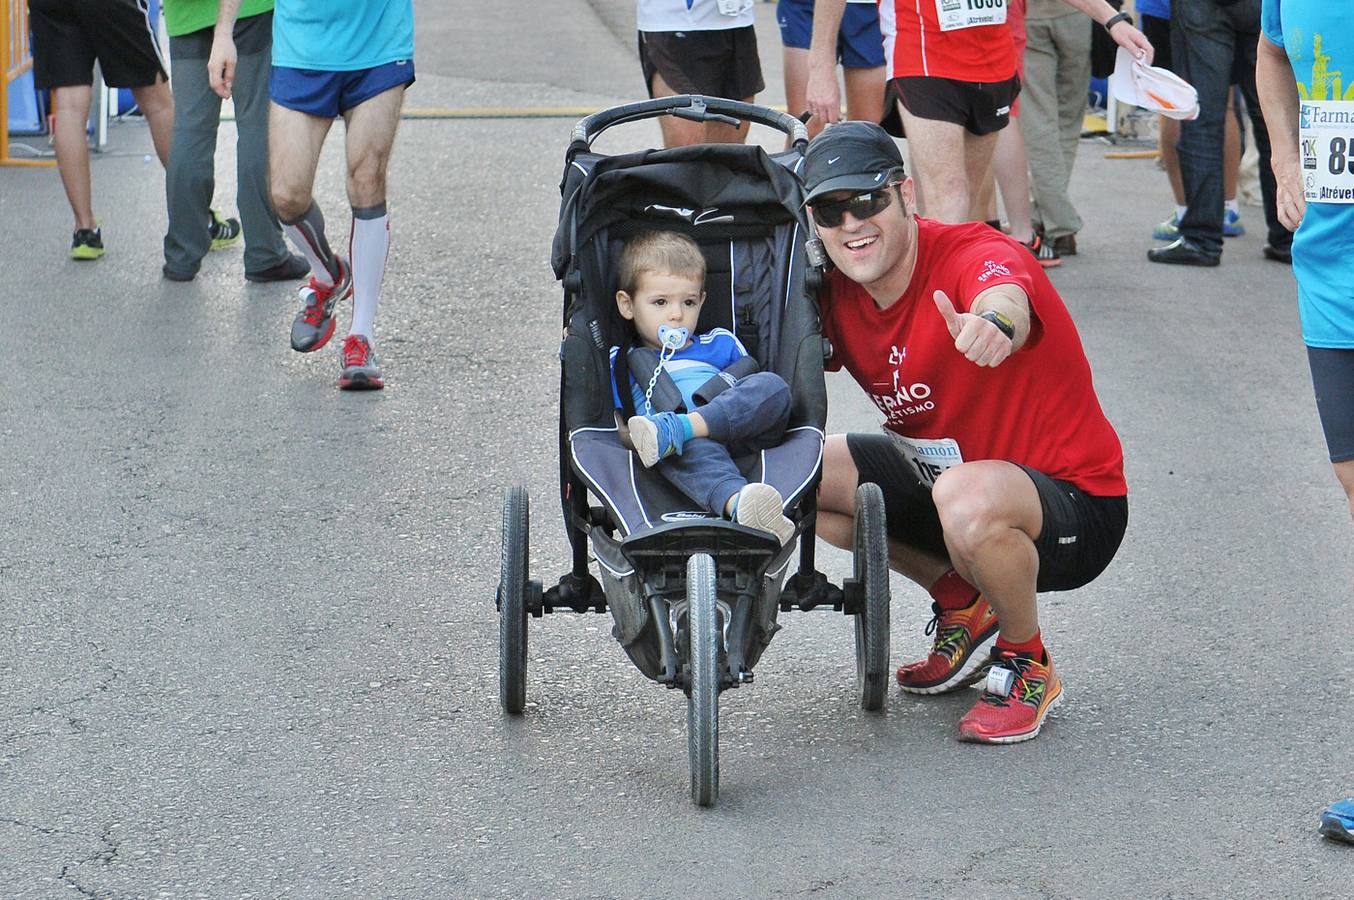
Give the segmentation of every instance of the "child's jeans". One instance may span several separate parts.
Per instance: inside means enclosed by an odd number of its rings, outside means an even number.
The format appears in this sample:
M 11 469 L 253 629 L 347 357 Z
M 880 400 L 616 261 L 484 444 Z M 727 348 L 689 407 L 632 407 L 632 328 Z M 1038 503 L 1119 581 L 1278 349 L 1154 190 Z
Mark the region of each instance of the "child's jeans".
M 788 422 L 791 404 L 789 387 L 781 377 L 772 372 L 757 372 L 743 378 L 717 395 L 711 402 L 692 411 L 701 414 L 709 427 L 710 437 L 686 441 L 681 454 L 660 460 L 656 468 L 678 490 L 710 512 L 723 516 L 728 499 L 748 484 L 733 461 L 733 457 L 759 451 L 780 442 Z

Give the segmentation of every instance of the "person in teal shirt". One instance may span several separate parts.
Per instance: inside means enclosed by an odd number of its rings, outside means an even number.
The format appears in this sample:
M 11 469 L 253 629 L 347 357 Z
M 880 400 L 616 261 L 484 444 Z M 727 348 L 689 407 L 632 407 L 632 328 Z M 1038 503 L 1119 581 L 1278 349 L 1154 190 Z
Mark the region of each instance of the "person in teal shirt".
M 340 389 L 380 389 L 385 381 L 374 346 L 374 323 L 389 249 L 390 227 L 386 201 L 386 175 L 406 89 L 415 81 L 413 0 L 275 0 L 269 95 L 271 99 L 269 127 L 271 199 L 285 232 L 309 263 L 312 277 L 299 291 L 302 307 L 291 324 L 291 347 L 298 352 L 314 352 L 326 345 L 336 329 L 336 305 L 352 297 L 354 308 L 352 322 L 340 352 Z M 325 234 L 324 218 L 312 194 L 320 152 L 335 118 L 342 116 L 346 125 L 347 192 L 352 212 L 351 260 L 333 253 Z M 212 88 L 222 97 L 230 97 L 237 74 L 237 47 L 231 33 L 243 0 L 221 0 L 208 67 Z
M 209 208 L 215 189 L 215 154 L 222 101 L 210 88 L 206 67 L 218 10 L 217 0 L 164 0 L 165 27 L 170 37 L 171 74 L 178 111 L 174 124 L 170 158 L 166 172 L 167 229 L 164 239 L 164 276 L 174 282 L 194 279 L 207 252 L 238 242 L 243 229 L 245 279 L 255 282 L 301 280 L 310 270 L 305 260 L 289 251 L 268 195 L 268 113 L 266 89 L 270 64 L 273 0 L 244 0 L 234 32 L 238 56 L 234 103 L 237 132 L 237 205 L 240 219 L 224 218 Z
M 1319 0 L 1264 0 L 1257 66 L 1257 87 L 1270 137 L 1280 222 L 1295 232 L 1292 251 L 1303 337 L 1308 353 L 1318 410 L 1335 474 L 1344 489 L 1354 518 L 1354 270 L 1348 262 L 1354 254 L 1354 97 L 1354 37 L 1345 5 Z M 1354 843 L 1354 797 L 1332 804 L 1322 815 L 1319 831 L 1332 839 Z

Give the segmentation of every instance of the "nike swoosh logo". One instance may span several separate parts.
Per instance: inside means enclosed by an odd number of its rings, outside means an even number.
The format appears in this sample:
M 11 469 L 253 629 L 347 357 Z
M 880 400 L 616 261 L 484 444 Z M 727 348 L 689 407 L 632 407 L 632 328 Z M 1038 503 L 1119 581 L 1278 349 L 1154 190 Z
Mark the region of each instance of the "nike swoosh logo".
M 841 157 L 839 156 L 828 160 L 828 165 L 832 165 L 839 161 Z

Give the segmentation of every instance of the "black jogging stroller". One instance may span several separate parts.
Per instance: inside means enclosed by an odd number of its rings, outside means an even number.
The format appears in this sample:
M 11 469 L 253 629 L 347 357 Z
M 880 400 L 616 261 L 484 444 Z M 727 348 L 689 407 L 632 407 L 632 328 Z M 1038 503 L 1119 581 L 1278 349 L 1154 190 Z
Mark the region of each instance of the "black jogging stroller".
M 875 484 L 858 490 L 853 575 L 839 589 L 814 569 L 816 491 L 821 473 L 826 407 L 824 352 L 816 301 L 822 253 L 805 215 L 800 174 L 808 139 L 803 124 L 791 116 L 742 102 L 683 95 L 615 107 L 590 116 L 575 126 L 565 160 L 560 218 L 551 260 L 565 291 L 559 431 L 561 498 L 573 569 L 547 590 L 528 573 L 528 496 L 521 485 L 507 490 L 503 512 L 501 577 L 498 591 L 501 706 L 510 714 L 524 709 L 528 618 L 561 610 L 611 612 L 614 636 L 643 675 L 686 694 L 692 800 L 707 807 L 718 792 L 718 698 L 721 691 L 753 681 L 753 669 L 775 633 L 779 611 L 831 608 L 854 617 L 858 691 L 863 709 L 882 711 L 889 678 L 889 587 L 883 499 Z M 610 388 L 609 350 L 621 344 L 624 324 L 615 308 L 616 265 L 623 242 L 636 232 L 656 228 L 678 231 L 695 239 L 707 261 L 706 297 L 697 331 L 723 327 L 735 333 L 762 369 L 779 373 L 791 387 L 792 408 L 788 430 L 779 445 L 736 461 L 749 481 L 765 481 L 779 489 L 799 540 L 798 571 L 789 575 L 796 539 L 782 547 L 773 535 L 701 512 L 620 443 Z M 608 127 L 667 114 L 699 121 L 756 122 L 781 130 L 791 138 L 791 149 L 770 156 L 758 146 L 708 145 L 606 156 L 593 152 L 590 144 Z

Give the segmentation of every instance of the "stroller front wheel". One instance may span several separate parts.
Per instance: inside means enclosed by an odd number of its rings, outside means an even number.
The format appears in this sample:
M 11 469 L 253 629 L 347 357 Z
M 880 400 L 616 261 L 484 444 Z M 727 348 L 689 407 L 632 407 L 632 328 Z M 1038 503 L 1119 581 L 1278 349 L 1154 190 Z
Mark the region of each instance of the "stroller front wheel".
M 689 651 L 688 668 L 688 743 L 692 799 L 699 806 L 712 806 L 717 799 L 719 774 L 718 757 L 718 698 L 720 683 L 718 664 L 720 631 L 716 600 L 717 585 L 715 563 L 710 555 L 702 553 L 693 556 L 688 560 L 686 588 L 688 608 Z

